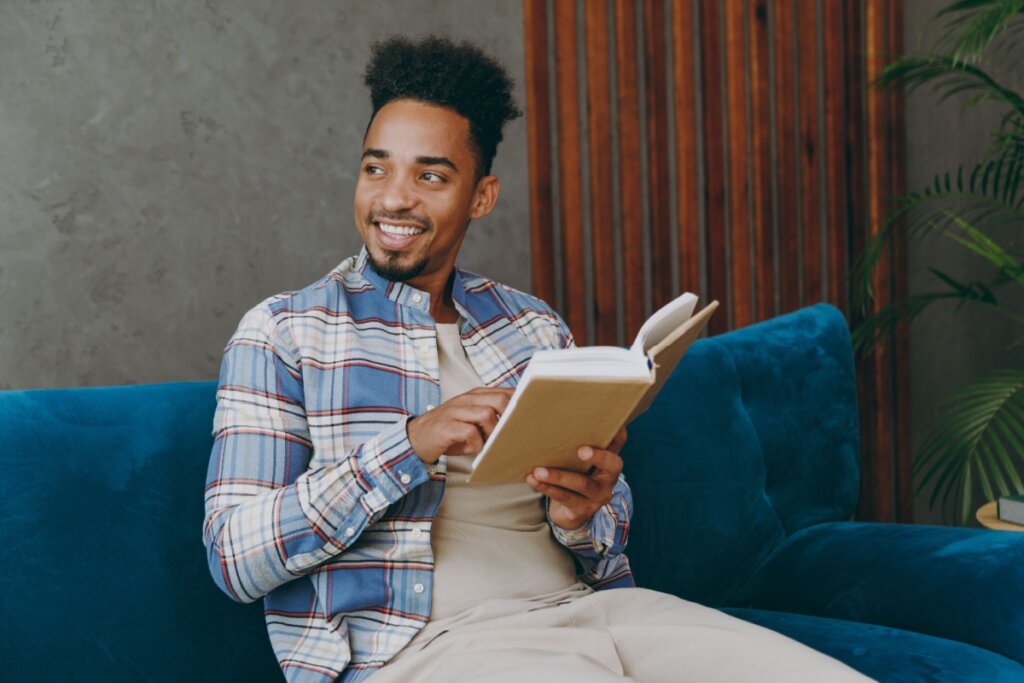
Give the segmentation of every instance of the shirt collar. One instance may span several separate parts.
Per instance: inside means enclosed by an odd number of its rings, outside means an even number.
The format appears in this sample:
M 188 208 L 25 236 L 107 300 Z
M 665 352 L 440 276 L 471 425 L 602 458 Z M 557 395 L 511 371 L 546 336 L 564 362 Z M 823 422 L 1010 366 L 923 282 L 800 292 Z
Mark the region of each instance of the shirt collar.
M 364 279 L 384 294 L 389 300 L 400 305 L 420 310 L 429 311 L 430 305 L 430 295 L 426 292 L 404 283 L 388 280 L 376 271 L 370 261 L 368 252 L 365 245 L 361 248 L 354 268 Z M 469 314 L 470 303 L 469 298 L 465 290 L 465 277 L 457 266 L 454 270 L 453 289 L 453 299 L 457 309 L 464 318 L 470 319 L 474 316 Z

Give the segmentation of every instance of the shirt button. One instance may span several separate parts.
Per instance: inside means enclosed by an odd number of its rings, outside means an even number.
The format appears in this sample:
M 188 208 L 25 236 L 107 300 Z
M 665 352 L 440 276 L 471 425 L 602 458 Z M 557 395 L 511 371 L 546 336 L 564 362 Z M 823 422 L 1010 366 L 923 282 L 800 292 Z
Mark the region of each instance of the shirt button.
M 344 533 L 346 537 L 352 537 L 355 533 L 355 529 L 351 527 L 347 527 Z
M 433 404 L 427 404 L 426 409 L 428 411 L 433 410 L 436 406 Z
M 418 350 L 420 354 L 426 354 L 430 352 L 431 348 L 429 344 L 424 343 L 419 345 Z
M 418 528 L 414 528 L 412 531 L 412 536 L 415 538 L 420 538 L 422 535 L 422 530 Z
M 404 473 L 400 475 L 400 480 L 402 484 L 408 484 L 411 482 L 411 478 L 409 474 L 405 473 Z
M 413 302 L 418 303 L 422 302 L 422 295 L 419 293 L 415 293 L 412 297 Z
M 414 592 L 418 594 L 423 593 L 425 589 L 424 585 L 421 583 L 416 583 L 413 588 Z

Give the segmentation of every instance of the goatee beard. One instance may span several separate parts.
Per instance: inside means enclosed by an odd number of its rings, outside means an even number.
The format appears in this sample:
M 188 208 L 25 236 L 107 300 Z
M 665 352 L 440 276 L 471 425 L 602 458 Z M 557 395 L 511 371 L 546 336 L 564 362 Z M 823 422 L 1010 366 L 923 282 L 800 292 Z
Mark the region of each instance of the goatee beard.
M 401 255 L 385 251 L 384 261 L 379 260 L 370 252 L 369 257 L 370 262 L 375 271 L 385 279 L 396 282 L 404 282 L 421 274 L 428 264 L 428 259 L 425 257 L 418 261 L 408 264 L 400 263 Z

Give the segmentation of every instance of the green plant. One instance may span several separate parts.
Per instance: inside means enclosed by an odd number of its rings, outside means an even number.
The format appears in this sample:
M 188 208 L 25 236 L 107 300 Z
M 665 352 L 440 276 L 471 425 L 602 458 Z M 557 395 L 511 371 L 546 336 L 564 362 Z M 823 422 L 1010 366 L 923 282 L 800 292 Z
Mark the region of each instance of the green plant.
M 1024 53 L 1024 0 L 960 0 L 946 7 L 936 17 L 943 30 L 931 53 L 900 58 L 886 67 L 878 83 L 880 87 L 903 86 L 908 92 L 930 84 L 943 101 L 955 96 L 966 97 L 968 108 L 987 101 L 1003 112 L 990 144 L 977 164 L 936 175 L 931 186 L 895 199 L 886 221 L 855 264 L 851 274 L 853 306 L 866 317 L 854 331 L 854 343 L 859 352 L 868 352 L 903 321 L 909 323 L 938 302 L 983 306 L 994 314 L 1008 317 L 1024 328 L 1024 315 L 1000 303 L 1006 290 L 1024 285 L 1024 258 L 1001 245 L 996 236 L 1019 234 L 1024 224 L 1024 95 L 995 77 L 992 59 L 1018 65 Z M 914 457 L 915 495 L 933 484 L 929 506 L 954 504 L 960 523 L 966 524 L 977 504 L 973 494 L 978 487 L 987 499 L 1024 491 L 1020 472 L 1024 470 L 1024 369 L 995 370 L 957 390 L 940 406 L 933 428 Z M 899 299 L 870 314 L 872 274 L 898 231 L 908 240 L 919 240 L 929 235 L 952 240 L 986 264 L 988 278 L 964 282 L 938 269 L 929 269 L 942 284 L 936 290 Z

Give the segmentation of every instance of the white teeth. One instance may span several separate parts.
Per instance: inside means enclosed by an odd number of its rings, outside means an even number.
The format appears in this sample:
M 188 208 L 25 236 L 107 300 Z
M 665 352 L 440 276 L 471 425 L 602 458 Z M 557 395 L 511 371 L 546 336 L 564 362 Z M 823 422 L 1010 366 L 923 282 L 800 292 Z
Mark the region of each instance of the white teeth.
M 377 223 L 381 230 L 387 234 L 397 236 L 409 236 L 421 233 L 425 229 L 416 227 L 402 226 L 398 226 L 382 223 Z

